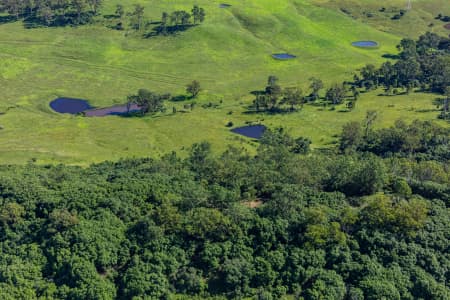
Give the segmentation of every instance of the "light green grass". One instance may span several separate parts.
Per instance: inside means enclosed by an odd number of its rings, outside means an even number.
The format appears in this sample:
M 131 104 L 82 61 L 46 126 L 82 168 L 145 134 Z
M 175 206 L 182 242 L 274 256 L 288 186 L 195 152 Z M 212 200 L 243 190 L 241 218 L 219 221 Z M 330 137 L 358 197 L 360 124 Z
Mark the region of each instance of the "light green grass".
M 245 108 L 251 101 L 250 91 L 263 88 L 268 75 L 277 74 L 283 87 L 297 85 L 306 90 L 309 76 L 320 77 L 328 84 L 351 78 L 353 71 L 367 63 L 381 64 L 383 54 L 395 53 L 395 46 L 402 36 L 396 32 L 382 32 L 373 26 L 351 18 L 322 2 L 319 7 L 317 1 L 261 0 L 227 1 L 234 6 L 228 9 L 219 9 L 219 1 L 195 1 L 207 10 L 207 19 L 205 23 L 177 36 L 143 39 L 106 28 L 100 24 L 78 27 L 24 29 L 22 23 L 0 24 L 0 85 L 2 89 L 0 112 L 12 107 L 0 120 L 0 163 L 23 163 L 35 157 L 41 163 L 56 162 L 80 164 L 134 156 L 152 156 L 172 150 L 179 150 L 201 140 L 209 140 L 217 151 L 222 151 L 227 144 L 241 145 L 252 150 L 252 143 L 229 132 L 225 125 L 230 120 L 236 125 L 263 118 L 266 125 L 273 126 L 286 126 L 292 134 L 311 137 L 316 147 L 329 145 L 345 121 L 362 119 L 367 109 L 382 110 L 379 126 L 391 124 L 399 117 L 409 119 L 435 119 L 437 112 L 419 113 L 413 109 L 432 109 L 432 100 L 437 96 L 420 94 L 394 97 L 378 97 L 374 94 L 362 95 L 354 112 L 322 111 L 319 107 L 309 106 L 299 113 L 272 116 L 244 114 Z M 184 93 L 185 84 L 194 79 L 199 80 L 204 89 L 193 112 L 170 114 L 134 119 L 117 117 L 87 118 L 57 114 L 48 107 L 48 103 L 57 96 L 87 98 L 94 106 L 105 106 L 124 102 L 125 97 L 139 88 L 145 88 L 159 92 L 169 92 L 175 95 Z M 145 6 L 148 19 L 157 20 L 162 12 L 178 9 L 190 9 L 194 1 L 166 1 L 140 1 Z M 351 42 L 364 39 L 374 40 L 380 43 L 379 49 L 359 49 L 351 46 Z M 276 61 L 269 54 L 284 51 L 297 55 L 298 59 L 290 61 Z M 106 1 L 103 14 L 113 13 L 116 1 Z M 218 109 L 203 109 L 200 104 L 223 101 Z M 169 113 L 173 105 L 182 110 L 183 103 L 167 103 Z M 128 10 L 137 1 L 126 1 Z
M 450 6 L 448 0 L 412 0 L 412 9 L 405 14 L 400 20 L 391 20 L 391 17 L 397 13 L 402 9 L 406 10 L 407 0 L 374 1 L 372 0 L 341 0 L 337 1 L 329 0 L 313 0 L 314 3 L 320 6 L 334 9 L 338 11 L 342 8 L 350 12 L 352 16 L 358 19 L 358 21 L 365 23 L 381 31 L 390 32 L 403 37 L 408 37 L 415 38 L 427 31 L 433 32 L 447 36 L 450 32 L 442 27 L 446 24 L 434 18 L 439 14 L 446 15 L 450 15 Z M 385 13 L 379 10 L 384 7 Z M 370 12 L 370 17 L 367 16 Z

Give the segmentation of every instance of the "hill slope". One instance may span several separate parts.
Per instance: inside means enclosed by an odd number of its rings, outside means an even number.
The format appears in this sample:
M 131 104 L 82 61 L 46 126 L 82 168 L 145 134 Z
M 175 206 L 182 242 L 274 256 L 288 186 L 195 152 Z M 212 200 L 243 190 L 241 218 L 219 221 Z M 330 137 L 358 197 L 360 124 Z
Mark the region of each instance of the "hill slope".
M 220 146 L 230 143 L 237 143 L 224 126 L 229 119 L 238 124 L 258 118 L 241 114 L 251 99 L 249 92 L 262 88 L 268 75 L 275 74 L 281 79 L 283 85 L 299 85 L 306 90 L 310 76 L 320 77 L 328 84 L 350 78 L 354 70 L 369 62 L 376 64 L 381 63 L 383 54 L 393 54 L 401 36 L 381 31 L 372 26 L 327 6 L 327 1 L 258 0 L 230 1 L 231 7 L 226 9 L 219 8 L 219 2 L 203 1 L 195 2 L 206 9 L 207 15 L 206 23 L 175 36 L 144 39 L 139 36 L 106 28 L 103 23 L 108 21 L 99 16 L 97 24 L 79 27 L 25 29 L 21 22 L 0 25 L 0 82 L 4 92 L 0 104 L 0 111 L 8 111 L 0 120 L 1 160 L 19 162 L 34 158 L 44 161 L 64 161 L 74 163 L 83 163 L 136 155 L 150 155 L 189 145 L 199 140 L 207 139 Z M 194 79 L 200 80 L 204 90 L 199 102 L 221 102 L 220 110 L 196 110 L 190 113 L 157 118 L 125 119 L 113 117 L 91 119 L 55 114 L 47 104 L 57 96 L 86 98 L 95 106 L 106 106 L 115 103 L 123 103 L 126 96 L 143 87 L 160 92 L 184 93 L 184 85 Z M 332 121 L 340 118 L 339 114 L 317 113 L 316 108 L 308 108 L 304 112 L 286 117 L 266 117 L 269 125 L 293 123 L 304 130 L 294 129 L 294 133 L 305 133 L 320 145 L 330 142 L 333 131 L 328 128 L 339 128 Z M 162 12 L 191 8 L 194 1 L 172 1 L 165 3 L 158 1 L 146 1 L 146 18 L 158 21 Z M 366 50 L 351 46 L 352 40 L 378 40 L 380 49 Z M 275 61 L 270 54 L 283 51 L 295 54 L 299 58 L 291 61 Z M 431 109 L 431 98 L 417 94 L 414 99 L 423 109 Z M 113 13 L 116 1 L 108 1 L 102 10 L 103 16 Z M 360 119 L 368 107 L 362 103 L 361 110 L 349 118 Z M 399 101 L 397 105 L 406 108 L 412 106 L 408 98 L 406 102 Z M 131 10 L 134 1 L 127 1 L 124 8 Z M 168 104 L 182 110 L 183 103 Z M 400 112 L 394 112 L 388 119 L 392 121 Z M 432 114 L 421 114 L 419 118 L 431 118 Z M 381 100 L 387 105 L 393 100 Z M 419 116 L 407 115 L 410 119 Z

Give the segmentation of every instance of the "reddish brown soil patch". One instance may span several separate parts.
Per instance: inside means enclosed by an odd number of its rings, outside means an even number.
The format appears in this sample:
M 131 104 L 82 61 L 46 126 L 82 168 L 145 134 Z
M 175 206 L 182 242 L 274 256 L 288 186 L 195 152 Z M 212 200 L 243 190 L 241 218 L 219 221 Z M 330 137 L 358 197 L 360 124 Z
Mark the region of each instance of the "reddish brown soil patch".
M 126 114 L 129 110 L 130 112 L 134 111 L 138 111 L 139 107 L 135 104 L 132 104 L 128 109 L 126 104 L 122 105 L 120 105 L 109 107 L 96 109 L 88 110 L 85 111 L 85 116 L 90 117 L 98 116 L 117 115 L 121 115 Z
M 242 202 L 243 205 L 247 207 L 252 208 L 252 209 L 260 207 L 263 203 L 263 201 L 256 199 L 257 200 L 249 201 Z
M 449 31 L 450 29 L 450 23 L 449 23 L 445 25 L 444 24 L 444 28 L 448 29 Z

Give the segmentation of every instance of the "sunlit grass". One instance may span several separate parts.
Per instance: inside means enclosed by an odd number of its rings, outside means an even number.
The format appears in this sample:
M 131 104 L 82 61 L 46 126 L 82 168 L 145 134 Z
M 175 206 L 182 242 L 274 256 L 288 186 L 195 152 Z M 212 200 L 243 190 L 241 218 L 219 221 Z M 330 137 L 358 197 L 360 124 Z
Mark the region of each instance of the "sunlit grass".
M 391 125 L 397 118 L 414 119 L 436 119 L 436 111 L 418 112 L 433 109 L 432 101 L 436 95 L 418 94 L 393 97 L 378 97 L 375 93 L 363 94 L 354 112 L 340 112 L 340 106 L 334 110 L 308 105 L 301 112 L 279 115 L 250 115 L 244 113 L 253 98 L 248 92 L 264 88 L 267 75 L 276 74 L 283 86 L 301 86 L 306 92 L 310 76 L 322 78 L 327 85 L 352 78 L 353 71 L 367 63 L 381 64 L 383 54 L 394 53 L 401 35 L 384 32 L 347 16 L 338 10 L 313 5 L 313 1 L 265 0 L 227 1 L 233 6 L 226 9 L 219 8 L 219 2 L 202 0 L 194 2 L 206 8 L 207 18 L 205 23 L 176 36 L 145 39 L 109 29 L 100 23 L 81 27 L 24 29 L 20 22 L 0 25 L 0 85 L 2 89 L 0 112 L 10 108 L 0 119 L 0 162 L 22 163 L 34 158 L 43 163 L 60 162 L 79 164 L 135 156 L 154 156 L 172 150 L 181 151 L 196 141 L 209 140 L 217 152 L 232 144 L 252 149 L 252 143 L 229 132 L 225 125 L 230 120 L 237 126 L 260 119 L 270 126 L 286 126 L 292 134 L 311 137 L 315 147 L 329 146 L 342 125 L 349 120 L 361 120 L 368 109 L 380 110 L 379 126 Z M 127 95 L 141 88 L 178 95 L 184 93 L 185 85 L 193 79 L 199 80 L 204 89 L 194 110 L 182 113 L 184 103 L 167 103 L 167 113 L 156 117 L 134 118 L 109 117 L 101 118 L 87 118 L 55 114 L 47 104 L 58 95 L 88 99 L 93 106 L 106 106 L 123 102 Z M 145 5 L 147 18 L 158 21 L 161 12 L 192 8 L 193 1 L 152 1 L 139 2 Z M 351 41 L 372 39 L 380 43 L 380 48 L 370 50 L 353 47 Z M 284 51 L 297 55 L 297 60 L 278 61 L 271 58 L 271 53 Z M 113 13 L 116 1 L 107 1 L 103 10 L 104 15 Z M 209 102 L 217 103 L 220 107 L 204 109 L 200 106 Z M 129 0 L 124 3 L 128 10 L 136 1 Z M 176 106 L 178 113 L 172 115 L 172 106 Z

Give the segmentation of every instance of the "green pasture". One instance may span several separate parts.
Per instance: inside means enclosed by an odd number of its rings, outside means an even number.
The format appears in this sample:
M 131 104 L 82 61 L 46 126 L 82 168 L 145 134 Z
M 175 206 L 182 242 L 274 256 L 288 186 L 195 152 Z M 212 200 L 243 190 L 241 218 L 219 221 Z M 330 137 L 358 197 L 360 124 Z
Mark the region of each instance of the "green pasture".
M 229 144 L 254 149 L 253 142 L 230 133 L 225 126 L 230 120 L 237 126 L 249 121 L 260 122 L 270 126 L 285 126 L 293 135 L 311 137 L 315 147 L 325 147 L 332 144 L 342 125 L 349 120 L 362 120 L 368 108 L 379 110 L 378 126 L 390 125 L 397 119 L 435 119 L 438 113 L 433 104 L 436 95 L 415 93 L 393 97 L 378 97 L 379 91 L 362 94 L 354 112 L 343 112 L 344 106 L 332 110 L 328 107 L 306 105 L 302 111 L 283 115 L 247 114 L 246 110 L 253 98 L 250 92 L 264 87 L 267 76 L 273 74 L 279 76 L 281 86 L 298 86 L 307 91 L 308 79 L 313 76 L 323 79 L 327 85 L 351 78 L 356 69 L 368 63 L 380 64 L 384 60 L 382 54 L 396 54 L 396 45 L 403 36 L 410 34 L 412 21 L 404 17 L 404 33 L 398 27 L 383 31 L 385 20 L 380 20 L 377 26 L 363 19 L 350 17 L 338 9 L 331 1 L 263 0 L 228 1 L 232 6 L 226 9 L 219 8 L 220 1 L 137 1 L 128 0 L 122 4 L 130 11 L 133 3 L 140 3 L 146 7 L 146 18 L 156 22 L 163 11 L 189 10 L 195 2 L 206 9 L 207 17 L 205 23 L 175 36 L 144 39 L 137 33 L 109 29 L 105 26 L 109 21 L 99 15 L 95 24 L 79 27 L 25 29 L 21 22 L 0 24 L 0 86 L 2 90 L 0 101 L 0 163 L 22 163 L 35 159 L 42 164 L 59 162 L 84 165 L 88 163 L 137 156 L 154 156 L 173 150 L 182 151 L 193 143 L 202 140 L 210 141 L 216 151 L 221 151 Z M 141 118 L 125 118 L 116 116 L 93 118 L 57 114 L 49 108 L 48 103 L 58 96 L 88 99 L 92 105 L 101 107 L 124 102 L 127 95 L 141 88 L 178 95 L 184 94 L 185 85 L 194 79 L 200 80 L 203 90 L 193 111 L 183 109 L 185 102 L 167 102 L 167 113 Z M 418 17 L 433 17 L 435 7 L 446 1 L 416 1 Z M 350 43 L 359 40 L 375 40 L 381 45 L 376 49 L 361 49 L 353 47 Z M 275 61 L 270 55 L 279 52 L 288 52 L 296 55 L 298 59 L 287 61 Z M 118 1 L 105 0 L 102 15 L 112 14 Z M 415 22 L 417 34 L 428 29 Z M 215 103 L 218 108 L 203 108 L 202 104 Z M 172 114 L 172 106 L 177 108 L 178 113 Z M 372 4 L 379 1 L 357 1 Z M 353 3 L 346 0 L 341 3 Z

